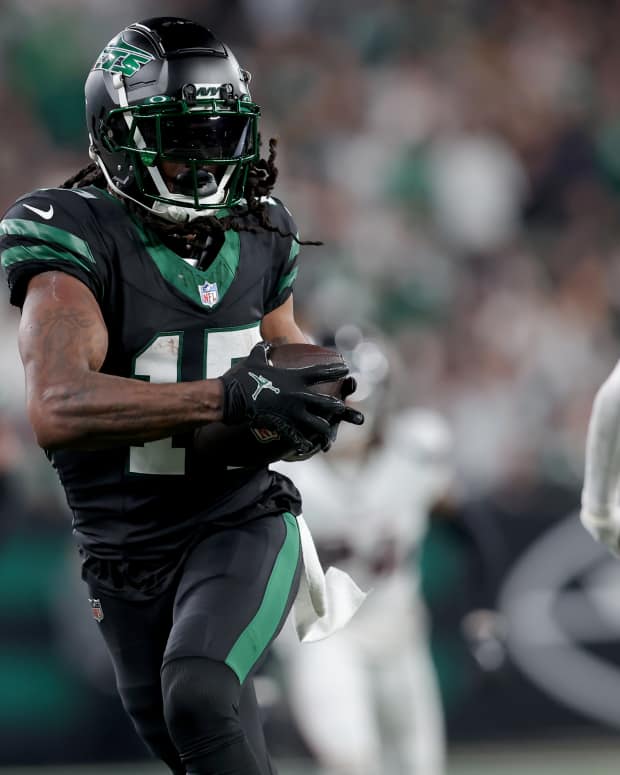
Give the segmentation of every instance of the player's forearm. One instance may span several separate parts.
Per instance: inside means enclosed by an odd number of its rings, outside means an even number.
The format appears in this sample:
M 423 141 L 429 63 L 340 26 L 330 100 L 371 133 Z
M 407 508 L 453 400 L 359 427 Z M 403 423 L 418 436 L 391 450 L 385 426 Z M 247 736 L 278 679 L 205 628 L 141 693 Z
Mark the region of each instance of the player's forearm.
M 181 383 L 157 384 L 88 371 L 78 378 L 48 386 L 29 399 L 29 414 L 39 445 L 48 449 L 71 448 L 96 449 L 122 444 L 151 441 L 189 430 L 206 423 L 221 420 L 223 388 L 220 380 L 207 380 Z

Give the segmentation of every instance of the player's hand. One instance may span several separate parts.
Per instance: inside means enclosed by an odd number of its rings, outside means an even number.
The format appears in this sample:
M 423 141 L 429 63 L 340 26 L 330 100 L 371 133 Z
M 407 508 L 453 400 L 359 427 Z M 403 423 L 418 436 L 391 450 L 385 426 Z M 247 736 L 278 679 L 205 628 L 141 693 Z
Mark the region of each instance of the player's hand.
M 332 423 L 344 421 L 360 424 L 361 414 L 345 406 L 344 401 L 334 397 L 315 393 L 309 389 L 312 385 L 347 378 L 349 368 L 341 362 L 290 369 L 285 369 L 272 366 L 268 363 L 269 345 L 261 341 L 252 350 L 248 357 L 236 364 L 220 378 L 224 384 L 223 422 L 232 425 L 251 420 L 263 423 L 292 440 L 298 450 L 308 452 L 316 445 L 316 437 L 320 439 L 320 447 L 330 437 Z
M 345 400 L 354 393 L 357 389 L 357 383 L 356 379 L 352 376 L 347 376 L 343 381 L 341 389 L 341 398 Z
M 582 505 L 580 516 L 580 521 L 584 527 L 596 541 L 606 546 L 614 556 L 620 558 L 620 527 L 617 520 L 613 514 L 595 514 Z
M 296 462 L 308 459 L 320 451 L 327 452 L 336 440 L 339 427 L 342 420 L 350 422 L 354 424 L 361 425 L 364 421 L 364 415 L 360 412 L 349 407 L 346 407 L 342 418 L 332 422 L 328 434 L 324 436 L 310 450 L 294 451 L 282 459 L 289 462 Z M 357 385 L 355 378 L 349 376 L 343 380 L 343 384 L 341 390 L 341 396 L 343 400 L 355 392 Z
M 357 425 L 363 424 L 364 420 L 364 415 L 359 411 L 349 406 L 346 406 L 344 414 L 332 422 L 329 435 L 323 439 L 323 442 L 320 447 L 321 451 L 326 452 L 330 449 L 336 440 L 339 427 L 342 420 Z M 344 401 L 357 390 L 357 383 L 354 377 L 348 376 L 343 381 L 341 389 L 341 396 Z

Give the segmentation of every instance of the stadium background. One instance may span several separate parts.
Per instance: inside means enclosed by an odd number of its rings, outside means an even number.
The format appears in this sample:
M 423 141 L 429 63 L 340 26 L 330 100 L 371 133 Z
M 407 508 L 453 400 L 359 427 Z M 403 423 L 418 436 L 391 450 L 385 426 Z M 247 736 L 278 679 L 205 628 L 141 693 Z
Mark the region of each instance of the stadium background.
M 587 421 L 594 392 L 617 359 L 620 341 L 620 55 L 617 43 L 620 3 L 609 0 L 501 0 L 382 0 L 262 0 L 194 1 L 1 0 L 0 5 L 0 211 L 26 190 L 58 184 L 87 162 L 82 99 L 83 78 L 100 49 L 126 23 L 155 14 L 185 15 L 213 27 L 253 73 L 253 96 L 263 107 L 262 134 L 279 137 L 279 193 L 294 213 L 305 238 L 324 240 L 323 248 L 306 248 L 295 301 L 310 332 L 363 320 L 385 332 L 405 363 L 403 400 L 444 412 L 455 430 L 457 481 L 452 499 L 433 523 L 422 557 L 426 593 L 433 618 L 433 650 L 441 682 L 449 734 L 451 773 L 615 773 L 620 723 L 620 571 L 582 532 L 576 520 Z M 34 766 L 19 772 L 69 772 L 70 763 L 108 763 L 97 773 L 124 772 L 115 762 L 139 762 L 144 756 L 112 691 L 110 672 L 81 593 L 66 509 L 46 460 L 34 446 L 23 411 L 23 381 L 15 346 L 16 315 L 4 300 L 0 307 L 0 472 L 0 767 Z M 277 692 L 277 664 L 267 667 L 266 726 L 284 774 L 313 771 Z

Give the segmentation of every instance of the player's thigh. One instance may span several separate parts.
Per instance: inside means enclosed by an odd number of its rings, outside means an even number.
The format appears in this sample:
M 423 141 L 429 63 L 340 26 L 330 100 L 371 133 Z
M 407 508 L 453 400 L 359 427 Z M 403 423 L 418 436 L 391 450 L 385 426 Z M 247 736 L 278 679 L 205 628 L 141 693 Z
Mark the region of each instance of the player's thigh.
M 183 657 L 205 657 L 224 662 L 235 672 L 241 683 L 257 664 L 285 621 L 297 591 L 301 566 L 301 553 L 298 527 L 294 515 L 286 513 L 282 515 L 261 517 L 240 525 L 220 530 L 203 539 L 186 560 L 176 593 L 172 631 L 165 651 L 164 662 Z
M 104 639 L 113 663 L 119 693 L 126 709 L 132 714 L 148 708 L 149 703 L 161 706 L 161 690 L 160 673 L 164 651 L 172 624 L 172 611 L 174 594 L 172 590 L 149 601 L 130 601 L 106 595 L 91 586 L 89 594 L 100 602 L 101 618 L 97 625 Z
M 286 662 L 290 705 L 301 733 L 311 749 L 322 762 L 344 772 L 359 773 L 376 772 L 379 743 L 374 704 L 372 682 L 364 655 L 345 629 L 325 640 L 300 645 L 295 655 Z

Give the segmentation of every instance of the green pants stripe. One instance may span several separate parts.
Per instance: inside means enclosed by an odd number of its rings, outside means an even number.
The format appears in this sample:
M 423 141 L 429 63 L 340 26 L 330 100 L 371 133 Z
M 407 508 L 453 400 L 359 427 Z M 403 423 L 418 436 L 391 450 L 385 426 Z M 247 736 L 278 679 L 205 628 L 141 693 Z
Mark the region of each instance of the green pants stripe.
M 277 556 L 260 605 L 254 617 L 240 635 L 228 654 L 225 662 L 236 674 L 241 682 L 243 682 L 274 636 L 284 614 L 294 580 L 300 553 L 300 540 L 296 517 L 286 512 L 283 516 L 286 526 L 286 535 L 282 546 Z

